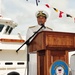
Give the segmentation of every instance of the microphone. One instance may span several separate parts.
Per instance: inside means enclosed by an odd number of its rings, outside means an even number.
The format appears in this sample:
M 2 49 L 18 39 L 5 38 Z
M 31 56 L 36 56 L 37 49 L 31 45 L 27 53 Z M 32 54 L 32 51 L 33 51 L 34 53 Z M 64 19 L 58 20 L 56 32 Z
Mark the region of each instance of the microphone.
M 44 24 L 39 24 L 43 27 L 46 28 Z

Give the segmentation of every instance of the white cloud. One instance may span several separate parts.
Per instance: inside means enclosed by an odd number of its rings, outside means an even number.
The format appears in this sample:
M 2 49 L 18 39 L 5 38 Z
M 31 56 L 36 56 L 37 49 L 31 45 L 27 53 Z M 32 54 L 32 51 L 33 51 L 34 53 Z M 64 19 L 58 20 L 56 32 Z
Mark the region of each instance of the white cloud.
M 54 7 L 58 9 L 59 10 L 64 11 L 62 12 L 68 13 L 74 16 L 75 16 L 75 10 L 70 8 L 70 10 L 68 7 L 72 6 L 69 2 L 69 0 L 41 0 L 43 1 L 40 0 L 39 6 L 36 6 L 36 4 L 35 0 L 27 0 L 29 1 L 21 0 L 2 0 L 2 14 L 6 17 L 10 17 L 11 18 L 19 24 L 19 25 L 16 29 L 15 27 L 14 33 L 15 35 L 15 32 L 18 33 L 18 30 L 22 35 L 24 30 L 25 35 L 26 33 L 26 32 L 27 28 L 31 25 L 33 25 L 37 24 L 35 16 L 35 12 L 39 9 L 44 9 L 50 14 L 50 18 L 49 16 L 48 20 L 46 24 L 53 28 L 55 29 L 53 30 L 60 30 L 61 31 L 62 29 L 62 31 L 66 30 L 67 31 L 68 30 L 73 31 L 74 28 L 72 29 L 69 28 L 75 27 L 74 22 L 73 24 L 73 19 L 68 18 L 67 19 L 65 15 L 63 15 L 64 17 L 60 19 L 58 16 L 60 14 L 56 12 L 51 8 L 44 7 L 46 6 L 44 5 L 48 3 L 50 6 L 50 7 Z M 65 26 L 67 25 L 67 27 L 68 25 L 67 30 Z M 51 23 L 52 25 L 53 26 L 50 25 Z M 68 27 L 71 26 L 73 27 Z M 24 29 L 25 27 L 26 29 Z M 73 25 L 70 25 L 71 24 Z M 22 28 L 23 26 L 23 29 Z M 60 29 L 61 27 L 61 30 Z

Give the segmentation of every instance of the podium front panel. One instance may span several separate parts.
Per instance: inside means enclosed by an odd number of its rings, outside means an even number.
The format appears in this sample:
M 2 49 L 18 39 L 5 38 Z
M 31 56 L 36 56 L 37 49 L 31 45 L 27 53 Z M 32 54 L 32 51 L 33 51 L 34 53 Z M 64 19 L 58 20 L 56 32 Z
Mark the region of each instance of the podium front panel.
M 59 50 L 65 50 L 74 51 L 75 49 L 75 33 L 72 33 L 60 32 L 46 31 L 41 31 L 43 32 L 38 33 L 31 42 L 29 46 L 28 47 L 29 52 L 35 52 L 36 51 L 49 49 L 52 50 L 56 49 Z
M 31 42 L 30 45 L 28 45 L 29 54 L 30 53 L 36 52 L 37 54 L 37 75 L 51 75 L 50 72 L 51 65 L 55 62 L 55 61 L 60 60 L 64 61 L 67 65 L 69 65 L 68 60 L 69 62 L 68 55 L 69 50 L 70 51 L 74 51 L 75 49 L 75 33 L 71 33 L 61 32 L 47 31 L 43 31 L 39 33 L 38 33 Z

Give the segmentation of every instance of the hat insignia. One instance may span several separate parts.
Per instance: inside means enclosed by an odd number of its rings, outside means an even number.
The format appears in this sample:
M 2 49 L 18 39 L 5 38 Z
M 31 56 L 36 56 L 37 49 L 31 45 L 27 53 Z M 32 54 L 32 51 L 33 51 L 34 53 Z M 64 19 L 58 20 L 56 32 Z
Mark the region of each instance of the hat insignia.
M 42 15 L 43 11 L 39 11 L 39 14 Z

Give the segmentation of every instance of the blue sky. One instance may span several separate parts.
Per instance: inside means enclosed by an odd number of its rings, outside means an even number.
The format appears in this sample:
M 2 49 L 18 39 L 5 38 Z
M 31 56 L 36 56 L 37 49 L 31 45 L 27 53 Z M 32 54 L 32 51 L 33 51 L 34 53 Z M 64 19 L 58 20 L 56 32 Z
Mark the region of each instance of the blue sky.
M 46 25 L 50 27 L 55 31 L 71 32 L 75 32 L 75 25 L 74 20 L 70 18 L 66 18 L 65 15 L 63 18 L 59 18 L 58 16 L 58 12 L 57 14 L 52 8 L 44 8 L 45 6 L 45 4 L 49 4 L 51 6 L 49 7 L 54 7 L 58 9 L 59 10 L 63 11 L 63 12 L 71 14 L 73 16 L 75 16 L 75 0 L 40 0 L 39 4 L 38 5 L 37 7 L 36 4 L 36 0 L 27 0 L 29 1 L 23 0 L 1 0 L 1 8 L 2 6 L 1 10 L 1 14 L 5 17 L 7 17 L 13 19 L 16 23 L 17 21 L 18 25 L 14 30 L 12 34 L 15 34 L 20 33 L 22 35 L 26 35 L 26 32 L 29 26 L 37 25 L 35 14 L 37 10 L 41 9 L 45 9 L 45 11 L 47 11 L 50 16 L 49 17 L 46 23 Z

